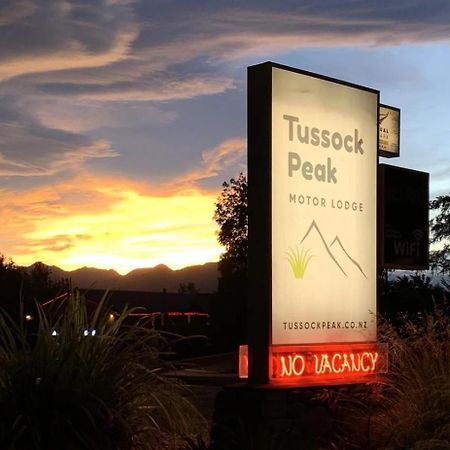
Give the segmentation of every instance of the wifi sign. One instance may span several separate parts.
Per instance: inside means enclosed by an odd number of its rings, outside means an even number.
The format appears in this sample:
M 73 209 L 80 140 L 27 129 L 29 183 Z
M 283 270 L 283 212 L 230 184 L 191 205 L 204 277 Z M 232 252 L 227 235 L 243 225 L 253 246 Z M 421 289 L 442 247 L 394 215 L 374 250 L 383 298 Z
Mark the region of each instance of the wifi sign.
M 411 234 L 413 238 L 416 242 L 419 242 L 423 240 L 424 234 L 423 230 L 419 229 L 414 229 Z

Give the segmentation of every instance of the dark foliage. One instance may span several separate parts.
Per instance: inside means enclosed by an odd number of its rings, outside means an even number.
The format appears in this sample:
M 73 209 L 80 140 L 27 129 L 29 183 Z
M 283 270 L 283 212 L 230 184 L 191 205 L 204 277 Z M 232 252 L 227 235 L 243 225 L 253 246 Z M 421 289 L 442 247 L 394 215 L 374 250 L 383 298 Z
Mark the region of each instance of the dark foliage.
M 184 447 L 184 437 L 194 438 L 196 434 L 204 429 L 204 421 L 187 397 L 190 393 L 178 381 L 164 375 L 165 364 L 159 359 L 159 350 L 165 343 L 154 329 L 140 324 L 126 325 L 128 309 L 111 319 L 111 311 L 103 299 L 94 311 L 88 310 L 86 299 L 75 290 L 59 308 L 59 314 L 53 319 L 39 307 L 38 327 L 31 342 L 22 323 L 16 323 L 0 309 L 0 448 L 7 450 L 174 450 Z
M 339 450 L 357 449 L 374 450 L 414 449 L 419 450 L 442 450 L 450 448 L 450 322 L 447 308 L 443 307 L 435 307 L 428 312 L 412 316 L 402 315 L 396 325 L 380 318 L 379 331 L 381 338 L 389 347 L 389 371 L 372 384 L 361 386 L 360 392 L 342 392 L 337 401 L 339 415 L 338 424 L 341 429 L 332 448 Z
M 7 311 L 16 321 L 19 317 L 19 314 L 28 315 L 35 317 L 37 313 L 36 308 L 36 303 L 41 303 L 52 298 L 60 292 L 68 289 L 68 280 L 54 281 L 51 277 L 51 271 L 47 266 L 39 262 L 34 264 L 30 270 L 17 266 L 12 259 L 0 254 L 0 307 Z
M 236 350 L 237 346 L 247 341 L 247 296 L 248 287 L 247 264 L 248 238 L 248 222 L 247 181 L 246 176 L 242 173 L 235 179 L 231 179 L 229 183 L 223 183 L 223 189 L 217 201 L 214 218 L 220 227 L 218 238 L 219 242 L 225 247 L 226 251 L 222 256 L 219 263 L 219 269 L 221 276 L 219 283 L 218 292 L 213 302 L 211 309 L 212 341 L 218 351 Z
M 178 293 L 183 294 L 197 294 L 200 292 L 193 282 L 190 282 L 186 283 L 181 283 L 179 284 Z
M 229 183 L 224 181 L 223 185 L 223 189 L 216 204 L 214 219 L 219 224 L 220 228 L 218 235 L 218 241 L 225 247 L 226 251 L 222 256 L 220 261 L 219 268 L 223 276 L 237 272 L 246 272 L 247 266 L 248 234 L 248 205 L 247 198 L 248 186 L 246 176 L 241 173 L 236 179 L 232 178 Z
M 435 211 L 437 211 L 437 215 L 430 221 L 431 243 L 439 244 L 439 249 L 435 250 L 430 254 L 431 266 L 433 269 L 444 273 L 450 273 L 450 195 L 446 195 L 444 196 L 439 196 L 434 200 L 430 202 L 430 208 Z
M 450 291 L 448 283 L 444 278 L 440 284 L 433 284 L 430 276 L 424 273 L 418 272 L 414 274 L 402 275 L 396 277 L 392 279 L 388 279 L 388 273 L 384 271 L 384 274 L 380 281 L 380 293 L 378 307 L 378 312 L 384 317 L 388 318 L 394 324 L 402 322 L 401 315 L 406 314 L 410 316 L 432 310 L 437 305 L 443 307 L 448 301 Z

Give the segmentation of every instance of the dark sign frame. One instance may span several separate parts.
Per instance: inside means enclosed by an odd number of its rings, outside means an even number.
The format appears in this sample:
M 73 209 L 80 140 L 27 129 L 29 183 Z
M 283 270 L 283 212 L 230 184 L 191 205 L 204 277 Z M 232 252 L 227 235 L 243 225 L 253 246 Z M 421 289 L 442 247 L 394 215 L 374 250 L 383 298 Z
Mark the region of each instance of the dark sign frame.
M 377 94 L 379 105 L 379 91 L 374 89 L 271 62 L 248 67 L 248 208 L 249 214 L 248 259 L 249 290 L 248 295 L 248 324 L 249 356 L 248 361 L 249 383 L 255 385 L 269 385 L 269 362 L 271 342 L 272 292 L 272 179 L 272 68 L 277 68 Z M 379 135 L 377 131 L 377 151 L 379 148 Z M 378 152 L 373 164 L 378 164 Z M 379 122 L 379 107 L 378 109 L 377 125 Z M 379 195 L 375 185 L 375 196 Z

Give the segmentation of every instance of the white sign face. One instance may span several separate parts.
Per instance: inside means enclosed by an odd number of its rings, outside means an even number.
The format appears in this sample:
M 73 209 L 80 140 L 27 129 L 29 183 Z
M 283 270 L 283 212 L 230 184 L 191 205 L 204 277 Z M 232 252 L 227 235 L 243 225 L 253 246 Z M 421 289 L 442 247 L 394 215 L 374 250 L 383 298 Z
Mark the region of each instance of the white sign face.
M 399 156 L 399 140 L 400 118 L 400 113 L 398 109 L 392 108 L 382 105 L 380 105 L 379 120 L 379 149 L 382 155 L 386 157 L 394 157 Z
M 272 68 L 272 345 L 281 345 L 346 342 L 376 341 L 376 203 L 378 94 L 374 92 L 277 68 Z

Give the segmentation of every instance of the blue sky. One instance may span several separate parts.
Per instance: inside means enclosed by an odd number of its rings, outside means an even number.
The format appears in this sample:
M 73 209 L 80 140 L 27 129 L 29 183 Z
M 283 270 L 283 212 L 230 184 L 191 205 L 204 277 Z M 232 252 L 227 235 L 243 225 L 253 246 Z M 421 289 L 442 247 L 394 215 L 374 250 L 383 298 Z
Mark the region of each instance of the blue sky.
M 0 221 L 0 251 L 21 264 L 30 264 L 37 259 L 67 268 L 89 265 L 126 271 L 163 262 L 174 268 L 218 259 L 221 250 L 216 241 L 216 228 L 212 219 L 214 203 L 224 181 L 246 169 L 246 66 L 270 60 L 378 89 L 383 103 L 401 108 L 401 158 L 383 161 L 431 173 L 431 197 L 450 192 L 450 126 L 448 73 L 450 65 L 450 2 L 442 0 L 418 1 L 405 0 L 391 1 L 269 1 L 67 0 L 63 1 L 7 0 L 0 4 L 0 195 L 3 210 Z

